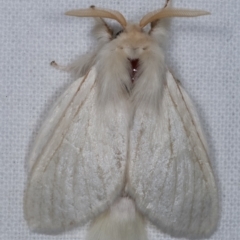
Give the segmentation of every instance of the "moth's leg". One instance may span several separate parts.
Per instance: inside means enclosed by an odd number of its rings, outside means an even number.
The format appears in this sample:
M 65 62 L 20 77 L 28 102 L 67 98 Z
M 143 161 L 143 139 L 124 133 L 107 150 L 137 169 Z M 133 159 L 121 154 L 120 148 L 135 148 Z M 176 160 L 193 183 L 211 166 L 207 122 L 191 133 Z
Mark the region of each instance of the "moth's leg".
M 55 61 L 52 61 L 50 64 L 51 66 L 57 69 L 62 71 L 69 72 L 70 70 L 69 66 L 65 66 L 57 64 Z

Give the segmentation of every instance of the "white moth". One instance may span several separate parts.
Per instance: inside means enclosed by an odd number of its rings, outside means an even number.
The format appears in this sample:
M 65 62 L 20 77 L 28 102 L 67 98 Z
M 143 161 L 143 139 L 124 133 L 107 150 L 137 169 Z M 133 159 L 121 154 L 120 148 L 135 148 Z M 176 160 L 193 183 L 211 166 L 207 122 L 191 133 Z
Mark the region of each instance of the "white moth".
M 178 81 L 176 81 L 165 65 L 162 46 L 166 35 L 167 17 L 193 17 L 208 14 L 206 11 L 179 9 L 171 7 L 168 0 L 164 8 L 148 14 L 142 18 L 139 24 L 129 24 L 118 11 L 93 8 L 69 11 L 67 15 L 82 17 L 98 17 L 95 33 L 99 42 L 98 50 L 64 69 L 75 72 L 79 77 L 63 94 L 56 103 L 45 122 L 37 138 L 30 157 L 29 166 L 29 180 L 25 196 L 25 217 L 32 230 L 45 233 L 57 233 L 92 221 L 87 240 L 147 240 L 145 224 L 148 219 L 162 231 L 176 237 L 208 237 L 216 228 L 218 217 L 218 202 L 216 186 L 208 156 L 206 142 L 190 99 Z M 109 26 L 104 22 L 103 18 L 112 18 L 122 25 L 122 32 L 114 36 Z M 148 33 L 142 29 L 151 22 L 151 29 Z

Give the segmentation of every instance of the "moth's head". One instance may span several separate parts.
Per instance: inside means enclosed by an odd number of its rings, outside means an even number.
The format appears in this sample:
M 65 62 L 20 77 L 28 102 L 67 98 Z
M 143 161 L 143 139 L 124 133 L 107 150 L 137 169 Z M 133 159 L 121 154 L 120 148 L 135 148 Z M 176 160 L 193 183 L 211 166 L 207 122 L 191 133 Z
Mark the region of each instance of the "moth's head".
M 120 59 L 127 66 L 132 65 L 133 76 L 134 74 L 134 69 L 140 64 L 147 59 L 150 65 L 151 63 L 150 58 L 154 63 L 154 56 L 161 55 L 161 47 L 164 41 L 166 31 L 163 19 L 174 17 L 194 17 L 209 14 L 208 12 L 197 10 L 179 9 L 171 7 L 170 0 L 168 0 L 163 8 L 145 15 L 138 24 L 134 24 L 127 22 L 123 15 L 120 12 L 112 10 L 100 9 L 93 6 L 87 9 L 72 10 L 65 13 L 66 15 L 80 17 L 94 17 L 97 22 L 94 32 L 97 39 L 100 43 L 101 48 L 98 52 L 98 55 L 103 57 L 101 54 L 104 54 L 105 59 L 110 59 L 108 63 L 114 62 L 119 63 Z M 112 30 L 104 20 L 106 18 L 116 20 L 121 26 L 121 30 L 116 33 Z M 145 28 L 150 23 L 150 31 L 146 31 Z M 156 59 L 161 61 L 162 63 L 164 59 Z
M 72 10 L 65 13 L 66 15 L 80 17 L 92 17 L 96 19 L 98 23 L 95 32 L 98 40 L 104 42 L 108 42 L 113 40 L 118 43 L 119 47 L 122 46 L 123 48 L 127 47 L 138 48 L 145 48 L 144 45 L 151 44 L 151 40 L 153 37 L 153 32 L 158 28 L 163 26 L 160 23 L 161 19 L 164 19 L 174 17 L 193 17 L 210 14 L 205 11 L 197 10 L 179 9 L 171 7 L 171 0 L 166 0 L 166 3 L 164 7 L 158 10 L 151 12 L 147 14 L 142 18 L 138 24 L 134 24 L 127 22 L 123 15 L 118 11 L 96 8 L 95 6 L 91 6 L 87 9 Z M 111 29 L 103 19 L 107 18 L 115 20 L 121 25 L 122 30 L 116 33 Z M 151 24 L 151 30 L 147 32 L 144 31 L 144 28 L 149 24 Z
M 128 24 L 120 33 L 119 32 L 113 41 L 112 39 L 115 50 L 115 51 L 119 52 L 119 54 L 123 55 L 130 60 L 137 59 L 141 58 L 144 54 L 146 55 L 156 43 L 154 41 L 149 34 L 144 31 L 138 25 L 134 24 Z

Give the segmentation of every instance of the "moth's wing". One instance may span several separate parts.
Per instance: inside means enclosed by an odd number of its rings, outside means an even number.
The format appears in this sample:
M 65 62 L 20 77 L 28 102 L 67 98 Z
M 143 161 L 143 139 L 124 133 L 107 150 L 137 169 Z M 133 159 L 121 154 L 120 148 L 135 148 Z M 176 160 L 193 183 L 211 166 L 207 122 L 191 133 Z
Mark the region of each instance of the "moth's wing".
M 126 114 L 119 109 L 115 109 L 113 105 L 108 109 L 108 114 L 105 119 L 99 119 L 104 117 L 97 109 L 96 98 L 96 73 L 93 68 L 85 77 L 74 82 L 60 98 L 52 110 L 50 115 L 47 119 L 37 139 L 30 158 L 30 175 L 25 197 L 25 217 L 31 229 L 39 232 L 54 233 L 85 223 L 109 207 L 120 194 L 124 183 L 124 175 L 126 159 L 126 137 L 127 129 L 124 120 Z
M 168 71 L 166 85 L 164 88 L 160 115 L 150 109 L 139 108 L 136 113 L 130 139 L 130 157 L 128 182 L 130 195 L 135 199 L 138 208 L 142 213 L 148 217 L 151 222 L 164 231 L 174 236 L 187 236 L 198 237 L 209 235 L 215 229 L 218 218 L 218 202 L 216 186 L 208 156 L 206 143 L 203 136 L 197 117 L 190 100 L 185 91 Z

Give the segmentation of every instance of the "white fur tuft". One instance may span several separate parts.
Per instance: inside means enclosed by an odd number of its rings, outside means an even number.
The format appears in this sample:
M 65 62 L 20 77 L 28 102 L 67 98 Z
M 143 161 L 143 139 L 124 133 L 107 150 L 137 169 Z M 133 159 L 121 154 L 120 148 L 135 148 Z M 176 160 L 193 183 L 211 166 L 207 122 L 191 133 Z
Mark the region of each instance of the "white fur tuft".
M 104 44 L 109 42 L 112 38 L 113 34 L 113 32 L 110 28 L 102 18 L 95 18 L 95 27 L 93 29 L 92 33 L 93 35 L 97 40 L 100 44 Z
M 170 24 L 171 22 L 171 18 L 165 18 L 163 19 L 158 20 L 155 22 L 151 23 L 151 27 L 150 34 L 159 44 L 161 47 L 165 47 L 165 45 L 167 41 L 169 33 Z M 165 8 L 171 8 L 173 5 L 172 0 L 167 1 Z
M 157 113 L 159 113 L 161 105 L 162 96 L 163 88 L 166 77 L 166 68 L 164 62 L 164 55 L 162 49 L 158 47 L 156 43 L 152 43 L 151 49 L 142 55 L 140 59 L 140 66 L 137 75 L 137 79 L 134 84 L 131 95 L 131 100 L 133 104 L 133 109 L 137 109 L 140 105 L 148 109 L 150 108 Z
M 135 208 L 135 204 L 131 199 L 127 198 L 122 198 L 116 202 L 111 208 L 111 209 L 101 215 L 93 222 L 87 237 L 87 240 L 147 240 L 147 238 L 144 221 L 143 217 L 140 214 Z
M 157 21 L 152 29 L 151 28 L 150 34 L 159 44 L 161 47 L 165 47 L 168 38 L 170 25 L 171 19 L 167 18 L 166 19 L 162 19 Z
M 71 72 L 74 78 L 77 79 L 85 75 L 96 63 L 96 59 L 99 52 L 102 47 L 112 39 L 112 31 L 108 26 L 103 19 L 97 18 L 95 18 L 95 26 L 92 31 L 93 36 L 98 40 L 98 45 L 93 52 L 85 54 L 84 56 L 79 57 L 67 66 L 67 71 Z

